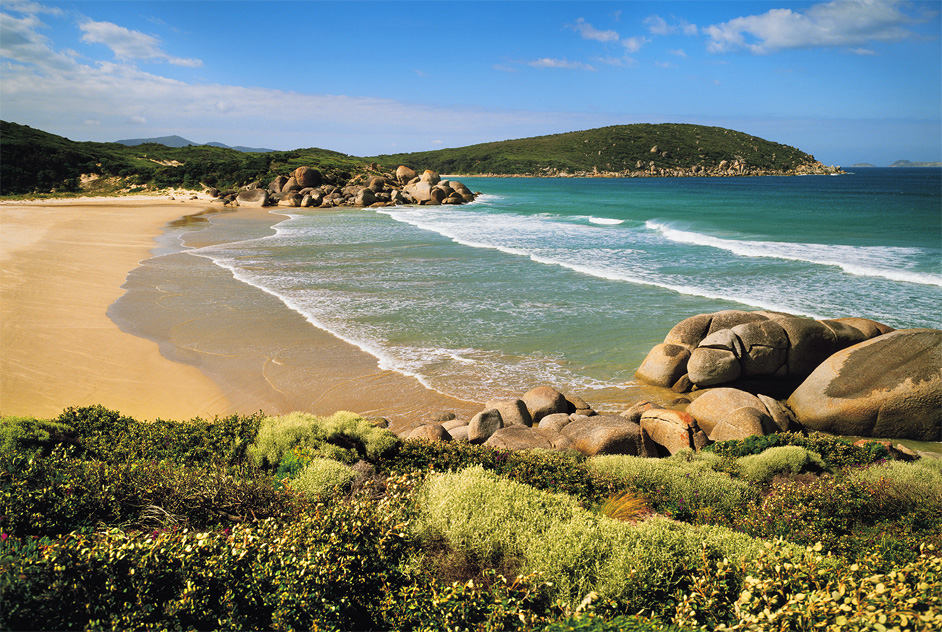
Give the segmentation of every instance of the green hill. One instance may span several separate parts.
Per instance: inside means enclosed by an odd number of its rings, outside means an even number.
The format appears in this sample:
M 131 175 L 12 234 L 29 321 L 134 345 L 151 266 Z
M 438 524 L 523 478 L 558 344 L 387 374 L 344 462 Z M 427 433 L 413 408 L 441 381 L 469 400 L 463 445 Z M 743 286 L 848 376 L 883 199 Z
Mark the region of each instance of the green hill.
M 743 165 L 741 171 L 737 165 L 734 175 L 756 175 L 768 173 L 820 172 L 824 167 L 810 155 L 795 148 L 725 128 L 683 124 L 636 124 L 605 127 L 590 130 L 481 144 L 458 148 L 413 153 L 375 156 L 371 159 L 383 166 L 394 167 L 398 164 L 418 165 L 448 174 L 588 175 L 599 173 L 614 175 L 727 175 L 730 167 L 736 163 Z
M 346 181 L 353 174 L 366 171 L 368 166 L 363 160 L 332 151 L 315 148 L 299 149 L 285 152 L 251 153 L 207 145 L 170 147 L 157 143 L 147 143 L 130 146 L 116 143 L 78 142 L 11 122 L 0 121 L 0 195 L 77 192 L 81 191 L 107 194 L 119 191 L 174 187 L 192 188 L 213 187 L 221 189 L 237 188 L 256 181 L 267 183 L 276 176 L 303 164 L 318 169 L 328 181 Z

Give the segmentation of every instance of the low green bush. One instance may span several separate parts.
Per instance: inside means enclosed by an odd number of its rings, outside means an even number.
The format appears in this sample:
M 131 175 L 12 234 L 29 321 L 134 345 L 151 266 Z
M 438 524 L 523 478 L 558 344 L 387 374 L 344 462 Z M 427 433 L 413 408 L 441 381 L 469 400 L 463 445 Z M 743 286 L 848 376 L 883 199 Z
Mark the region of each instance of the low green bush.
M 284 457 L 294 448 L 303 448 L 311 451 L 312 456 L 319 456 L 351 464 L 361 459 L 376 461 L 393 451 L 399 442 L 398 438 L 387 430 L 376 426 L 359 415 L 341 411 L 329 417 L 318 417 L 305 413 L 293 413 L 278 417 L 266 417 L 261 422 L 255 443 L 249 448 L 249 456 L 257 466 L 278 467 Z
M 702 559 L 746 557 L 759 546 L 752 538 L 718 527 L 692 527 L 657 517 L 634 526 L 581 510 L 573 497 L 545 492 L 502 478 L 477 466 L 458 473 L 429 476 L 417 499 L 419 514 L 415 524 L 420 538 L 440 542 L 480 563 L 495 565 L 513 560 L 521 572 L 535 573 L 551 584 L 550 595 L 571 610 L 593 591 L 625 612 L 659 612 L 668 607 L 675 592 L 686 582 L 691 570 L 702 564 Z
M 868 484 L 879 489 L 881 494 L 893 499 L 902 506 L 909 507 L 926 504 L 942 506 L 942 460 L 925 458 L 913 462 L 889 461 L 847 471 L 847 477 L 853 481 Z
M 75 430 L 66 424 L 26 417 L 19 417 L 5 416 L 0 419 L 0 453 L 21 453 L 25 455 L 29 455 L 41 450 L 48 452 L 54 445 L 63 444 L 73 444 L 77 442 Z
M 303 492 L 320 499 L 326 499 L 333 495 L 338 495 L 349 491 L 356 474 L 349 466 L 331 459 L 315 458 L 308 463 L 299 473 L 297 477 L 290 480 L 290 488 Z
M 747 482 L 732 478 L 729 474 L 711 469 L 715 462 L 710 456 L 692 458 L 687 455 L 674 456 L 668 459 L 654 459 L 624 455 L 607 455 L 588 458 L 587 465 L 592 472 L 612 478 L 641 492 L 649 501 L 654 510 L 679 520 L 704 522 L 713 517 L 738 515 L 746 503 L 758 497 L 758 491 Z
M 574 496 L 588 506 L 602 502 L 624 488 L 617 481 L 594 472 L 587 467 L 585 457 L 575 452 L 513 451 L 499 449 L 457 441 L 451 442 L 435 442 L 408 440 L 402 442 L 397 450 L 375 463 L 380 471 L 393 474 L 401 474 L 417 471 L 453 472 L 477 465 L 509 479 L 544 491 L 564 493 Z
M 291 498 L 276 489 L 271 478 L 252 468 L 194 468 L 169 462 L 137 461 L 114 463 L 83 460 L 80 449 L 57 445 L 48 456 L 0 453 L 0 528 L 4 533 L 19 536 L 57 536 L 75 530 L 85 530 L 121 526 L 148 529 L 187 525 L 198 528 L 254 517 L 281 516 L 290 509 Z
M 790 445 L 770 448 L 760 453 L 739 458 L 736 463 L 741 476 L 750 481 L 761 485 L 770 483 L 777 474 L 798 474 L 806 472 L 820 472 L 826 469 L 824 462 L 820 456 L 800 446 Z
M 803 447 L 818 454 L 824 461 L 828 469 L 835 469 L 872 463 L 890 457 L 886 447 L 876 442 L 869 442 L 859 447 L 840 438 L 819 433 L 807 435 L 791 432 L 783 432 L 766 435 L 754 435 L 740 440 L 722 441 L 709 445 L 703 450 L 722 456 L 735 458 L 759 454 L 772 447 L 791 446 Z
M 194 419 L 187 421 L 139 421 L 100 406 L 65 409 L 56 421 L 74 428 L 87 459 L 116 463 L 137 460 L 159 461 L 168 460 L 187 465 L 211 464 L 234 465 L 245 460 L 246 449 L 254 441 L 262 416 L 257 414 L 250 416 L 235 415 L 211 420 Z
M 589 612 L 551 623 L 539 629 L 539 632 L 682 632 L 682 628 L 637 616 L 630 616 L 626 615 L 609 618 L 599 616 L 594 613 Z
M 110 530 L 89 535 L 74 533 L 53 542 L 41 543 L 8 537 L 0 545 L 0 629 L 331 629 L 376 629 L 386 598 L 401 585 L 396 568 L 408 544 L 394 520 L 366 501 L 356 500 L 343 503 L 315 504 L 289 521 L 262 520 L 256 524 L 237 524 L 230 529 L 205 532 L 188 530 L 161 532 L 155 535 Z

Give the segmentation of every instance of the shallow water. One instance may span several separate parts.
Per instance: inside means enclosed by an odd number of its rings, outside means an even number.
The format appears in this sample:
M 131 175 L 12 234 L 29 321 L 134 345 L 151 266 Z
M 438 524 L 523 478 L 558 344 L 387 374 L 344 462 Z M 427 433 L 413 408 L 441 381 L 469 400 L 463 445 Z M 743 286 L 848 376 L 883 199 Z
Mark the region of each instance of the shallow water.
M 228 218 L 202 231 L 197 223 L 179 227 L 165 235 L 163 254 L 177 248 L 215 263 L 243 282 L 265 291 L 318 326 L 374 355 L 382 368 L 414 376 L 427 386 L 459 398 L 481 401 L 493 396 L 519 394 L 538 384 L 551 384 L 595 402 L 626 401 L 624 390 L 647 351 L 678 321 L 694 314 L 725 309 L 769 309 L 823 318 L 863 316 L 900 328 L 939 327 L 942 301 L 942 173 L 938 170 L 867 169 L 842 177 L 598 179 L 461 179 L 482 195 L 473 205 L 352 210 L 278 209 L 291 215 L 270 229 Z

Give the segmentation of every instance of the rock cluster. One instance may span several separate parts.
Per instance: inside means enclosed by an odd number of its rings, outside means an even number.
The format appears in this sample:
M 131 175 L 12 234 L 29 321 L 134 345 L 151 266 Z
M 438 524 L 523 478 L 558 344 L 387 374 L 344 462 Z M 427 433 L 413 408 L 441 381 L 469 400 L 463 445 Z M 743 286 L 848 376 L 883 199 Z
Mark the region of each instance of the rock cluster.
M 481 174 L 490 177 L 547 177 L 570 178 L 672 177 L 717 177 L 815 175 L 839 175 L 847 173 L 839 166 L 827 166 L 818 161 L 801 164 L 793 169 L 769 169 L 750 165 L 743 159 L 734 157 L 730 160 L 722 160 L 717 164 L 698 164 L 687 166 L 676 166 L 670 167 L 658 166 L 652 159 L 646 162 L 638 160 L 633 169 L 613 170 L 609 164 L 603 168 L 597 167 L 590 171 L 582 170 L 570 171 L 553 167 L 546 167 L 533 174 Z M 669 151 L 651 152 L 663 157 L 669 157 Z
M 274 206 L 331 208 L 340 206 L 361 207 L 376 207 L 406 204 L 436 205 L 441 204 L 461 204 L 473 201 L 477 195 L 460 182 L 444 180 L 434 171 L 427 170 L 419 176 L 414 170 L 401 165 L 394 174 L 362 174 L 346 182 L 327 182 L 318 170 L 303 166 L 294 170 L 289 176 L 277 176 L 263 189 L 258 182 L 239 191 L 224 194 L 214 191 L 215 195 L 227 204 L 248 207 Z
M 751 380 L 785 380 L 793 382 L 806 378 L 822 362 L 837 351 L 891 331 L 890 327 L 864 318 L 845 318 L 833 320 L 815 320 L 774 312 L 752 312 L 728 310 L 710 314 L 702 314 L 685 319 L 672 328 L 662 343 L 653 348 L 637 370 L 636 377 L 645 383 L 671 388 L 679 392 Z
M 643 382 L 681 392 L 696 391 L 698 396 L 686 410 L 713 441 L 804 427 L 841 435 L 903 438 L 927 441 L 942 441 L 942 331 L 933 329 L 896 330 L 863 317 L 820 321 L 772 312 L 725 311 L 694 316 L 678 323 L 648 355 L 635 375 Z M 762 393 L 781 394 L 786 403 Z

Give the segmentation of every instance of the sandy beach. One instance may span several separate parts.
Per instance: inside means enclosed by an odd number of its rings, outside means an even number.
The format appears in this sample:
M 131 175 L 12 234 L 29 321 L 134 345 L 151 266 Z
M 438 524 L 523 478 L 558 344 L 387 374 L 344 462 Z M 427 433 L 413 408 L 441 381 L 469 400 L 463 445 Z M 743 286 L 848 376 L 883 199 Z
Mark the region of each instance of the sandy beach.
M 176 269 L 185 281 L 169 294 L 146 267 L 129 277 L 150 254 L 167 223 L 211 208 L 207 200 L 172 200 L 165 197 L 64 200 L 0 204 L 0 350 L 0 414 L 54 417 L 65 407 L 98 404 L 141 419 L 179 419 L 260 411 L 274 415 L 298 409 L 325 415 L 340 409 L 389 417 L 398 428 L 414 424 L 434 410 L 473 411 L 476 405 L 428 390 L 414 379 L 379 369 L 375 358 L 313 326 L 271 296 L 241 283 L 203 259 L 179 253 Z M 137 311 L 150 317 L 116 324 L 107 313 L 116 300 L 123 299 L 123 315 Z M 275 223 L 267 210 L 231 212 L 240 221 Z M 139 292 L 126 294 L 125 284 Z

